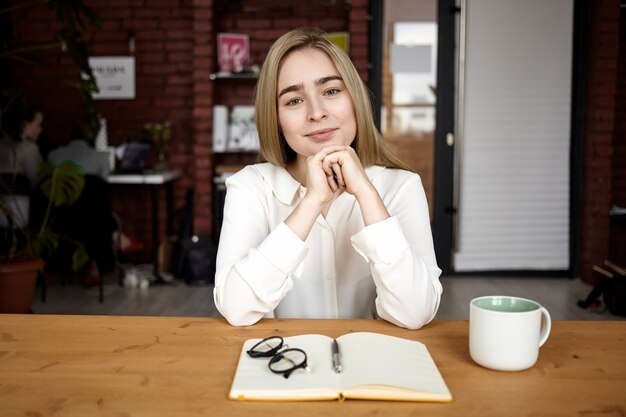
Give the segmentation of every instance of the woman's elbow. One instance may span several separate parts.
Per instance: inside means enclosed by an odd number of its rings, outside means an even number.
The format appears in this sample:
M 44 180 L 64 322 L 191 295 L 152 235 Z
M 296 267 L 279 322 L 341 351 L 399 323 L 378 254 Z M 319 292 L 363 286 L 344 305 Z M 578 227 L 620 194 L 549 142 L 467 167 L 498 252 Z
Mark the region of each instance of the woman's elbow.
M 378 313 L 380 317 L 398 326 L 411 330 L 415 330 L 419 329 L 432 321 L 436 314 L 439 303 L 438 297 L 437 300 L 423 301 L 417 305 L 416 304 L 410 305 L 405 304 L 396 306 L 396 309 L 385 309 L 382 305 L 377 306 Z
M 409 330 L 417 330 L 421 328 L 430 322 L 434 318 L 434 314 L 432 315 L 416 314 L 412 314 L 404 317 L 388 319 L 387 320 L 400 327 L 405 328 Z
M 220 286 L 216 286 L 214 290 L 214 304 L 218 311 L 227 321 L 230 325 L 239 327 L 252 325 L 259 321 L 262 316 L 262 314 L 244 310 L 240 307 L 241 303 L 240 302 L 230 303 L 224 300 L 224 297 L 220 293 Z
M 227 314 L 221 313 L 230 325 L 237 327 L 251 326 L 252 325 L 259 321 L 262 316 L 255 317 L 249 314 Z

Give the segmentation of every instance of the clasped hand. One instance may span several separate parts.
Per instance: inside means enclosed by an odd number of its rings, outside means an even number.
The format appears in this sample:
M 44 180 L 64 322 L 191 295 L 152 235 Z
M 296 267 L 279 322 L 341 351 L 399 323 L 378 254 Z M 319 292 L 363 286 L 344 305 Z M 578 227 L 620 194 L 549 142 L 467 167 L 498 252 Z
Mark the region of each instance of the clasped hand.
M 337 145 L 333 145 L 324 148 L 316 154 L 307 159 L 307 187 L 308 191 L 317 195 L 321 202 L 328 202 L 345 191 L 353 195 L 358 199 L 360 194 L 371 188 L 371 184 L 359 159 L 354 149 L 349 146 Z

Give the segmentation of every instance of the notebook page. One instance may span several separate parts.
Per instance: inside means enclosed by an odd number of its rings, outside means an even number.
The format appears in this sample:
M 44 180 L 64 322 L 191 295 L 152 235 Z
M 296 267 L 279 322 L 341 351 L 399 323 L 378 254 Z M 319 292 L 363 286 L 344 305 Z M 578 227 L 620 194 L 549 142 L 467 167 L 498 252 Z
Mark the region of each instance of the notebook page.
M 281 375 L 272 373 L 268 368 L 269 358 L 252 358 L 245 352 L 262 339 L 250 339 L 244 343 L 229 397 L 234 399 L 238 397 L 253 398 L 337 398 L 339 391 L 339 382 L 338 375 L 332 370 L 331 349 L 331 338 L 321 335 L 301 335 L 284 338 L 285 343 L 291 348 L 299 348 L 305 351 L 307 355 L 310 372 L 299 370 L 294 371 L 289 378 L 285 378 Z
M 361 385 L 381 385 L 408 388 L 413 390 L 446 395 L 450 395 L 447 387 L 436 366 L 424 344 L 418 342 L 381 334 L 361 332 L 341 336 L 338 340 L 342 354 L 342 359 L 344 371 L 341 375 L 341 385 L 345 388 L 351 388 Z

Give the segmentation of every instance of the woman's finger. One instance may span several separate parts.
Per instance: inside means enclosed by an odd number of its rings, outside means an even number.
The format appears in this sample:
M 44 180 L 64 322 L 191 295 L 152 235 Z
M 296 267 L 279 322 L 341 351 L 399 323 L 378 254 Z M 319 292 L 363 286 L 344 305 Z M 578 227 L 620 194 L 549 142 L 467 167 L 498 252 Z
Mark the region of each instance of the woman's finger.
M 331 189 L 333 193 L 339 188 L 339 186 L 334 175 L 331 174 L 326 176 L 328 184 Z
M 333 163 L 331 166 L 332 169 L 334 174 L 336 183 L 337 183 L 338 187 L 345 188 L 345 182 L 341 166 L 339 163 Z
M 328 177 L 329 176 L 333 176 L 334 174 L 331 165 L 333 163 L 330 156 L 326 156 L 322 161 L 322 168 Z

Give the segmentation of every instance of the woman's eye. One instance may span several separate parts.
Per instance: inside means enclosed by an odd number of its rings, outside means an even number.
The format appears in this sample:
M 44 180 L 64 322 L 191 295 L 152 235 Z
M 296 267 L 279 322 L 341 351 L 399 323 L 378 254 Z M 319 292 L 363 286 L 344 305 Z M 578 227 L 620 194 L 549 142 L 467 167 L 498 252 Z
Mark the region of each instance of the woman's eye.
M 325 91 L 325 95 L 335 95 L 340 93 L 340 89 L 336 88 L 331 88 Z
M 302 100 L 298 98 L 295 98 L 288 100 L 286 103 L 287 106 L 293 106 L 298 104 L 302 102 Z

